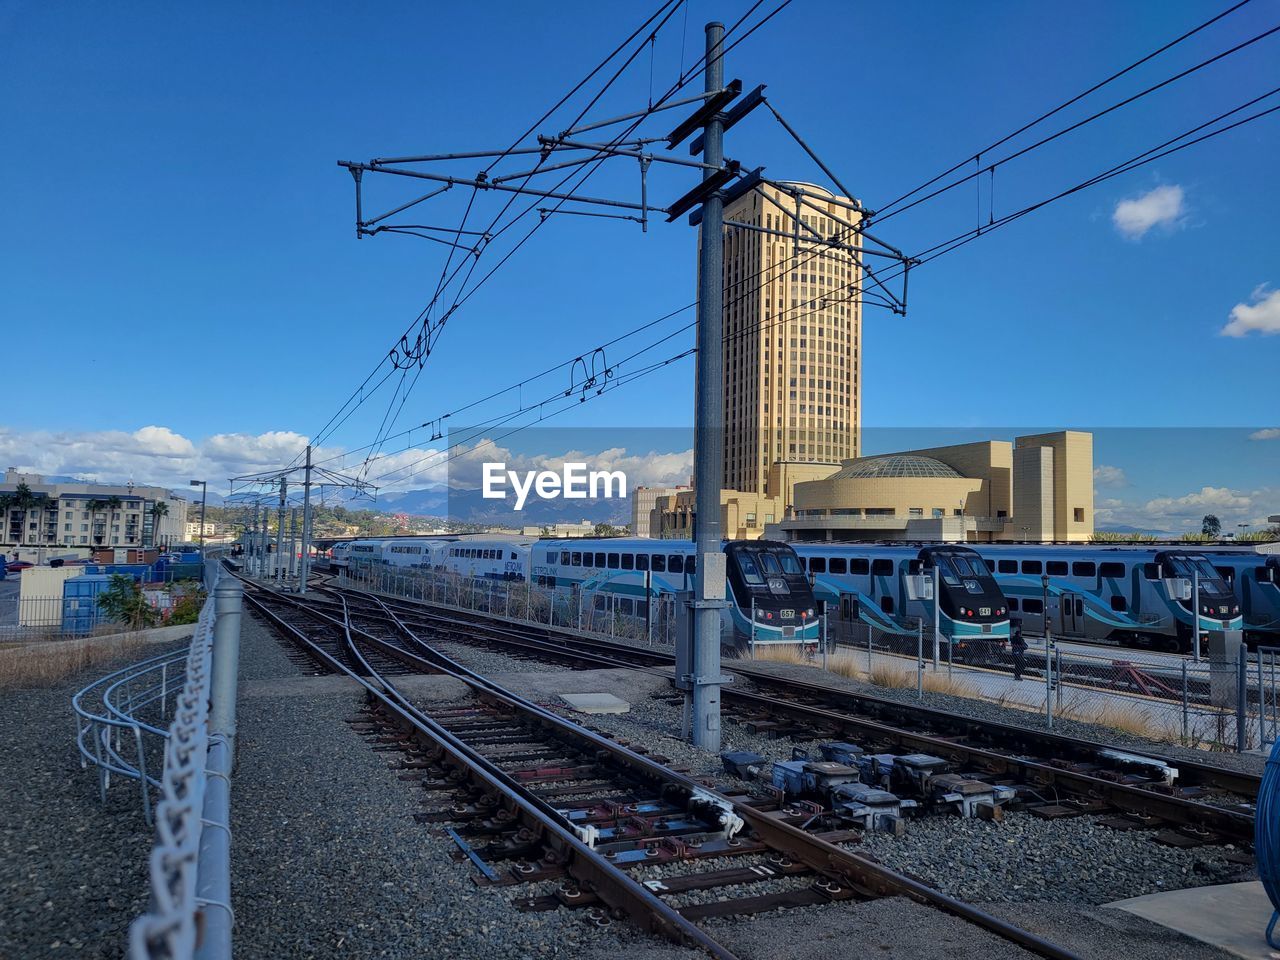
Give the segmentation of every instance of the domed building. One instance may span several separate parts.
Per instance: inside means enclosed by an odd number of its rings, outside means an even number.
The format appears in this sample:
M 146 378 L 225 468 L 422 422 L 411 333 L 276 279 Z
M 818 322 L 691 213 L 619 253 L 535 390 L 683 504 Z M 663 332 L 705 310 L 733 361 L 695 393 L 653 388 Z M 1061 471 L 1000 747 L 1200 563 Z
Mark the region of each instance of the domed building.
M 839 468 L 825 478 L 795 483 L 785 518 L 765 531 L 765 537 L 806 541 L 907 540 L 986 542 L 1004 540 L 1069 541 L 1087 540 L 1093 531 L 1092 434 L 1076 431 L 1017 437 L 1014 442 L 988 441 L 844 460 Z

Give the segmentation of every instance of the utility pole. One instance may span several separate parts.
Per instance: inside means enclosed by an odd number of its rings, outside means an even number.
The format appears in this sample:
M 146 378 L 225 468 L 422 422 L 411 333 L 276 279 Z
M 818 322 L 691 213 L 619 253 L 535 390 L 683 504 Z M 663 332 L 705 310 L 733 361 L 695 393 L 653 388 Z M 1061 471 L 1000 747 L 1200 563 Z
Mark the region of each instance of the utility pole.
M 283 553 L 285 542 L 285 516 L 287 496 L 287 477 L 282 476 L 280 480 L 279 499 L 277 514 L 277 523 L 275 566 L 272 577 L 278 581 L 283 580 L 282 562 L 284 557 Z
M 311 535 L 311 509 L 310 504 L 312 460 L 312 446 L 308 444 L 306 448 L 304 482 L 301 558 L 300 562 L 299 573 L 298 594 L 302 595 L 306 593 L 309 570 L 309 555 Z
M 694 644 L 692 690 L 692 740 L 695 745 L 717 754 L 720 749 L 721 615 L 726 593 L 725 558 L 721 544 L 720 495 L 723 476 L 724 424 L 722 331 L 723 263 L 723 195 L 717 190 L 709 194 L 703 203 L 700 241 L 697 343 L 695 505 L 697 515 Z M 710 95 L 723 87 L 724 69 L 722 54 L 723 23 L 713 22 L 706 24 L 705 91 Z M 723 162 L 723 118 L 719 112 L 710 113 L 704 125 L 704 181 L 713 178 Z

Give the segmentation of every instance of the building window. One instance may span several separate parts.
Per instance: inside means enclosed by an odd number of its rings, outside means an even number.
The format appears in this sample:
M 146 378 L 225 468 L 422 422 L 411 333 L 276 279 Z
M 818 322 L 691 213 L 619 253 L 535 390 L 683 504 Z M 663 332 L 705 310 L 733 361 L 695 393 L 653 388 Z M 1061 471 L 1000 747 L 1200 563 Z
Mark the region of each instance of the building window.
M 923 508 L 917 507 L 909 507 L 909 518 L 923 518 Z
M 1076 507 L 1073 511 L 1075 523 L 1081 523 L 1085 522 L 1085 512 L 1084 508 Z

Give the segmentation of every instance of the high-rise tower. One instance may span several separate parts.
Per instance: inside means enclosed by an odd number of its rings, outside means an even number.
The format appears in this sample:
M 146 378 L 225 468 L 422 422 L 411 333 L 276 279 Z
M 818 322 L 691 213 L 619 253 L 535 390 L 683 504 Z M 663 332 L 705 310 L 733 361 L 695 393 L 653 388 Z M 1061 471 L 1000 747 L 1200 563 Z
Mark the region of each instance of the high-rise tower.
M 770 467 L 779 461 L 837 463 L 860 455 L 861 273 L 857 260 L 860 238 L 853 230 L 859 219 L 852 202 L 811 184 L 795 183 L 780 189 L 767 185 L 745 195 L 725 209 L 724 296 L 725 457 L 723 487 L 785 497 L 785 491 L 768 489 Z

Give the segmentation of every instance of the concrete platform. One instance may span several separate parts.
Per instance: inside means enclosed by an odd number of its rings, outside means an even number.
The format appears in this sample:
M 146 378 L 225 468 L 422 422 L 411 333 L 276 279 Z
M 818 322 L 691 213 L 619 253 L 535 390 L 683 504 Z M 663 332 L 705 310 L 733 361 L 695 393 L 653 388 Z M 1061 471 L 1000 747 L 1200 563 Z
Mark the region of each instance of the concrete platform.
M 1128 912 L 1248 960 L 1273 960 L 1280 957 L 1280 951 L 1272 950 L 1265 940 L 1265 930 L 1272 914 L 1272 906 L 1260 882 L 1255 881 L 1194 888 L 1144 896 L 1110 903 L 1108 907 Z
M 608 693 L 566 693 L 559 696 L 569 707 L 578 712 L 586 714 L 620 714 L 629 712 L 631 706 L 628 702 Z

